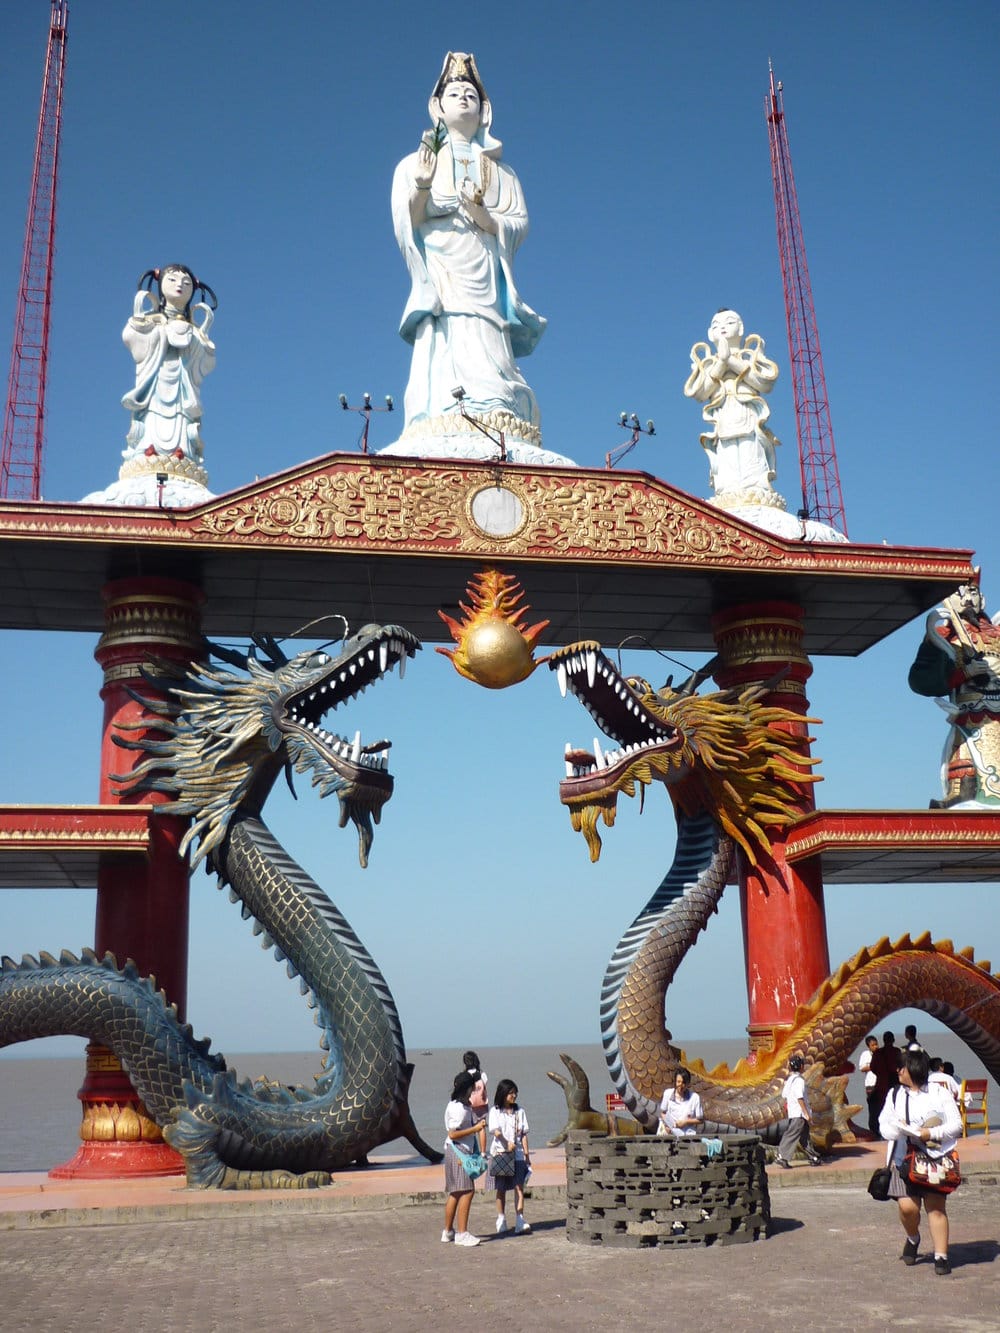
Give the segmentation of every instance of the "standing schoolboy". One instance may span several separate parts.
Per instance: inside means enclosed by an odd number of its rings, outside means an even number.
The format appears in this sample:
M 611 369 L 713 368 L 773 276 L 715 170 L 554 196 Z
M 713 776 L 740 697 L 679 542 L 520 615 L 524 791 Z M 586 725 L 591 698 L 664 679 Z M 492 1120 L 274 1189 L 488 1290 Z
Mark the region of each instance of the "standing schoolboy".
M 801 1056 L 795 1055 L 789 1059 L 789 1073 L 782 1090 L 789 1122 L 782 1136 L 775 1160 L 778 1166 L 785 1169 L 790 1168 L 790 1160 L 797 1147 L 801 1147 L 811 1164 L 816 1166 L 821 1164 L 821 1158 L 812 1144 L 809 1135 L 811 1115 L 803 1072 L 804 1062 Z

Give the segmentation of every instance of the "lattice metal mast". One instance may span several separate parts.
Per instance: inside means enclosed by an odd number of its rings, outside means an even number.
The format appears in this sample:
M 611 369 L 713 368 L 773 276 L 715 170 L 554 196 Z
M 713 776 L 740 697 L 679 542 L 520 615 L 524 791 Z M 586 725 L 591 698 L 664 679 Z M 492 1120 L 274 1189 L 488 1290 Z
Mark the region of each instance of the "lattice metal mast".
M 784 115 L 782 89 L 770 67 L 770 85 L 765 100 L 775 201 L 778 245 L 783 282 L 804 509 L 809 517 L 828 524 L 846 535 L 847 531 L 826 385 Z
M 41 494 L 42 460 L 56 212 L 56 200 L 69 0 L 51 0 L 50 24 L 13 337 L 0 462 L 0 498 L 37 500 Z

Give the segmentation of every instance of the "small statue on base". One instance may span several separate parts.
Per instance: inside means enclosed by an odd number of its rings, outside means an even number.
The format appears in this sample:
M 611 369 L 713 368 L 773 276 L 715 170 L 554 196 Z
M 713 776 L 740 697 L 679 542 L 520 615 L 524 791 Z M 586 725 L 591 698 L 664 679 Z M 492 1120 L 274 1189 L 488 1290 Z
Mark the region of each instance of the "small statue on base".
M 135 362 L 135 386 L 121 401 L 132 417 L 117 483 L 85 497 L 84 502 L 139 506 L 182 507 L 209 499 L 200 428 L 202 413 L 201 384 L 215 366 L 216 349 L 209 336 L 218 302 L 213 291 L 185 265 L 175 264 L 147 271 L 139 280 L 131 314 L 121 335 Z M 200 292 L 207 300 L 193 304 L 193 297 Z M 195 312 L 202 312 L 200 322 L 195 319 Z
M 776 474 L 775 449 L 780 443 L 766 424 L 770 411 L 762 396 L 770 391 L 778 377 L 778 365 L 764 355 L 764 340 L 754 333 L 743 339 L 744 325 L 737 312 L 721 308 L 712 319 L 707 335 L 715 347 L 714 354 L 706 342 L 695 343 L 691 350 L 692 370 L 684 386 L 685 395 L 704 403 L 703 416 L 713 429 L 699 438 L 708 455 L 715 504 L 728 510 L 754 505 L 785 509 L 785 501 L 771 486 Z
M 926 633 L 908 674 L 909 688 L 922 695 L 935 697 L 951 721 L 942 762 L 943 799 L 931 801 L 931 808 L 1000 809 L 1000 636 L 999 615 L 991 620 L 986 613 L 977 570 L 973 581 L 960 587 L 926 618 Z

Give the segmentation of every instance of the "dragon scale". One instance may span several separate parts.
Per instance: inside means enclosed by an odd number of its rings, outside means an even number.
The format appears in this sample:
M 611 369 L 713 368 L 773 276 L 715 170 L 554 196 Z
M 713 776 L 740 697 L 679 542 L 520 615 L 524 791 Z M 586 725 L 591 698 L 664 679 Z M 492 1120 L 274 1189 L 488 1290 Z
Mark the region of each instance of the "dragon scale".
M 362 865 L 366 863 L 374 820 L 393 790 L 386 766 L 387 740 L 363 747 L 322 730 L 322 714 L 372 683 L 419 648 L 417 640 L 397 626 L 368 626 L 348 641 L 338 659 L 307 652 L 289 661 L 271 640 L 259 639 L 273 658 L 267 667 L 252 656 L 238 659 L 250 678 L 195 665 L 183 680 L 149 679 L 168 696 L 164 705 L 143 701 L 162 716 L 155 723 L 166 739 L 124 739 L 121 744 L 147 755 L 124 781 L 130 791 L 160 790 L 175 797 L 165 810 L 196 817 L 186 841 L 198 840 L 195 860 L 205 857 L 234 901 L 316 1011 L 324 1064 L 312 1087 L 285 1088 L 265 1080 L 238 1082 L 223 1060 L 177 1020 L 176 1011 L 130 961 L 120 970 L 110 956 L 4 959 L 0 973 L 0 1044 L 66 1032 L 88 1037 L 113 1049 L 166 1140 L 185 1156 L 189 1185 L 240 1188 L 315 1185 L 400 1133 L 434 1161 L 440 1156 L 420 1140 L 406 1105 L 410 1074 L 397 1009 L 382 974 L 341 912 L 277 841 L 260 816 L 261 807 L 282 767 L 309 774 L 322 793 L 337 792 L 343 826 L 350 818 L 358 827 Z
M 728 878 L 736 842 L 752 862 L 764 842 L 762 825 L 788 825 L 794 813 L 787 791 L 805 778 L 793 745 L 773 724 L 802 721 L 797 716 L 761 705 L 759 688 L 702 696 L 666 688 L 656 692 L 641 678 L 622 679 L 594 642 L 563 648 L 550 659 L 564 693 L 570 689 L 621 748 L 608 754 L 567 748 L 567 773 L 560 795 L 597 859 L 600 847 L 597 823 L 614 824 L 617 798 L 658 779 L 666 783 L 678 817 L 676 854 L 664 880 L 621 938 L 608 965 L 601 996 L 601 1034 L 612 1082 L 640 1124 L 654 1123 L 663 1089 L 671 1084 L 678 1066 L 687 1065 L 702 1101 L 709 1131 L 750 1130 L 772 1140 L 780 1133 L 786 1116 L 781 1090 L 790 1055 L 804 1056 L 814 1115 L 813 1137 L 823 1144 L 850 1135 L 849 1118 L 855 1109 L 845 1104 L 846 1077 L 838 1073 L 863 1038 L 889 1014 L 903 1007 L 917 1007 L 941 1020 L 977 1054 L 995 1078 L 1000 1076 L 1000 975 L 991 975 L 989 962 L 976 963 L 971 949 L 956 952 L 950 942 L 904 936 L 893 945 L 885 938 L 841 966 L 796 1013 L 790 1030 L 776 1050 L 709 1071 L 674 1046 L 664 1024 L 665 996 L 681 962 L 716 908 Z M 582 1072 L 563 1056 L 575 1082 L 566 1092 L 572 1116 L 594 1115 L 581 1099 Z
M 164 1138 L 196 1163 L 211 1162 L 214 1140 L 223 1140 L 225 1164 L 247 1170 L 264 1170 L 278 1161 L 291 1172 L 338 1170 L 384 1141 L 406 1103 L 405 1050 L 397 1009 L 382 975 L 345 918 L 322 890 L 291 858 L 262 821 L 246 817 L 233 825 L 219 859 L 221 876 L 261 932 L 264 945 L 273 944 L 277 960 L 286 960 L 290 978 L 298 977 L 321 1030 L 320 1045 L 327 1053 L 314 1095 L 263 1108 L 252 1087 L 227 1085 L 223 1096 L 208 1100 L 188 1094 L 188 1104 L 164 1130 Z

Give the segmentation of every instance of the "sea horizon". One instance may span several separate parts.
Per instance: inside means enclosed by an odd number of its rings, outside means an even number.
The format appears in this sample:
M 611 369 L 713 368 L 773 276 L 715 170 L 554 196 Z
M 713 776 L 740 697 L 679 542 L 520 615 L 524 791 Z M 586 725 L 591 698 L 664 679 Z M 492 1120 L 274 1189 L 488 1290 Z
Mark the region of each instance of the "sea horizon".
M 47 1170 L 69 1159 L 79 1146 L 80 1104 L 76 1095 L 84 1076 L 83 1055 L 35 1055 L 23 1059 L 12 1046 L 0 1061 L 0 1172 Z M 561 1089 L 546 1076 L 548 1070 L 566 1074 L 558 1056 L 564 1051 L 579 1063 L 590 1079 L 592 1107 L 603 1111 L 605 1095 L 613 1090 L 600 1044 L 564 1042 L 479 1047 L 479 1054 L 493 1090 L 501 1078 L 514 1078 L 529 1119 L 531 1146 L 541 1147 L 562 1130 L 566 1120 L 566 1103 Z M 410 1092 L 410 1110 L 421 1134 L 431 1146 L 441 1148 L 444 1138 L 443 1113 L 454 1076 L 460 1070 L 462 1050 L 452 1045 L 427 1046 L 412 1046 L 407 1055 L 415 1066 Z M 322 1051 L 240 1052 L 226 1058 L 241 1079 L 264 1075 L 283 1083 L 310 1084 L 320 1067 Z M 948 1032 L 921 1033 L 929 1052 L 953 1061 L 960 1077 L 989 1077 L 986 1070 L 959 1038 Z M 726 1039 L 690 1040 L 680 1043 L 690 1060 L 700 1059 L 710 1071 L 719 1063 L 734 1064 L 746 1051 L 746 1036 Z M 373 1157 L 411 1155 L 412 1149 L 401 1139 L 377 1149 Z M 848 1101 L 863 1105 L 862 1078 L 855 1072 L 848 1081 Z M 1000 1087 L 991 1079 L 990 1102 L 994 1109 L 1000 1105 Z M 863 1125 L 864 1113 L 856 1118 Z

